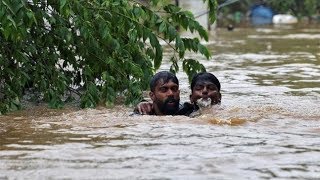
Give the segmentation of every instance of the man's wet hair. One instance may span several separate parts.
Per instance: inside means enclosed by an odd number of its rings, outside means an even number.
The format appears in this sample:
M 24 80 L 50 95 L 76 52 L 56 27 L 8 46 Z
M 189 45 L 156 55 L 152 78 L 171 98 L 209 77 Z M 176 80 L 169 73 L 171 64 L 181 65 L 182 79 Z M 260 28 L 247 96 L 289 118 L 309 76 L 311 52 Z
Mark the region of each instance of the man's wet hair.
M 221 87 L 219 80 L 212 74 L 207 72 L 202 72 L 200 73 L 199 73 L 193 76 L 191 84 L 191 88 L 192 92 L 194 87 L 198 81 L 206 81 L 211 82 L 217 86 L 219 92 Z
M 150 82 L 150 89 L 153 93 L 155 89 L 155 87 L 160 80 L 163 80 L 163 83 L 168 83 L 170 80 L 178 85 L 179 85 L 179 82 L 176 76 L 172 73 L 168 71 L 161 71 L 157 73 L 152 77 L 152 78 Z

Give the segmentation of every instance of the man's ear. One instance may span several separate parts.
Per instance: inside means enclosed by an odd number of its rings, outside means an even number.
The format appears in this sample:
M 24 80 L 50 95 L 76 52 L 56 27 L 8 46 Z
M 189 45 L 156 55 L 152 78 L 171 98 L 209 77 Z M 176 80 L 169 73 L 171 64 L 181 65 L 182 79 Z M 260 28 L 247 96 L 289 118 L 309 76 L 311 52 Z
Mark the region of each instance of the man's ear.
M 150 97 L 153 102 L 155 98 L 155 95 L 151 90 L 149 93 L 149 97 Z
M 192 104 L 193 102 L 192 94 L 189 95 L 190 101 Z

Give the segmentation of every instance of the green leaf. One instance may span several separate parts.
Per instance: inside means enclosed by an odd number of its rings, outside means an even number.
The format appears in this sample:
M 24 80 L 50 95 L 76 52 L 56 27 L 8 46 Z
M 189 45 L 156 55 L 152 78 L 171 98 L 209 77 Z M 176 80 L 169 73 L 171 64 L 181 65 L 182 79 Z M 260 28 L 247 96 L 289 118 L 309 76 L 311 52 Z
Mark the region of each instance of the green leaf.
M 26 79 L 29 80 L 30 80 L 30 77 L 26 72 L 22 71 L 21 72 Z
M 179 71 L 179 66 L 177 62 L 179 61 L 174 57 L 176 56 L 174 56 L 170 58 L 170 62 L 173 64 L 170 66 L 170 72 L 171 72 L 175 73 Z
M 152 33 L 150 33 L 149 36 L 150 43 L 153 47 L 157 47 L 159 44 L 159 42 L 156 36 Z
M 210 24 L 213 24 L 215 22 L 216 18 L 216 13 L 218 5 L 216 0 L 208 0 L 209 12 L 209 20 Z
M 165 22 L 161 22 L 160 26 L 159 27 L 159 31 L 158 29 L 159 33 L 160 33 L 164 32 L 166 29 L 166 23 Z
M 176 38 L 176 47 L 179 51 L 179 57 L 182 58 L 184 56 L 185 52 L 185 48 L 184 44 L 182 40 L 178 35 Z
M 183 28 L 187 30 L 188 28 L 188 27 L 192 26 L 191 22 L 192 23 L 191 21 L 189 22 L 188 18 L 187 18 L 183 16 L 184 18 L 181 19 L 181 24 Z M 193 29 L 190 28 L 190 29 L 193 34 Z
M 154 67 L 156 70 L 159 69 L 160 66 L 162 61 L 162 48 L 159 44 L 156 48 L 156 55 L 154 61 Z
M 36 24 L 37 25 L 38 24 L 34 14 L 30 9 L 27 13 L 26 13 L 29 19 L 33 21 L 32 22 Z M 54 19 L 54 18 L 53 17 L 53 19 Z
M 11 6 L 10 6 L 8 2 L 5 1 L 7 0 L 2 0 L 1 2 L 8 8 L 13 15 L 15 14 L 15 12 Z
M 208 35 L 207 31 L 201 26 L 199 24 L 199 27 L 197 29 L 199 33 L 199 35 L 207 41 L 208 41 L 209 38 Z
M 133 8 L 133 12 L 134 16 L 139 17 L 141 14 L 141 8 L 140 7 L 134 6 Z
M 134 42 L 136 41 L 137 37 L 137 31 L 135 29 L 131 29 L 130 31 L 129 29 L 128 35 L 129 39 Z
M 149 29 L 143 29 L 143 41 L 147 41 L 145 40 L 149 38 L 151 33 Z
M 155 57 L 155 54 L 153 50 L 150 48 L 148 48 L 146 52 L 147 55 L 152 59 L 156 58 Z
M 201 44 L 198 44 L 198 48 L 201 54 L 205 55 L 206 58 L 209 59 L 211 55 L 207 48 Z
M 17 26 L 11 15 L 8 15 L 7 18 L 12 24 L 15 28 L 16 30 L 17 28 Z
M 66 35 L 66 41 L 69 42 L 70 42 L 72 38 L 72 34 L 69 32 L 67 32 Z
M 170 42 L 174 40 L 176 36 L 177 33 L 175 28 L 171 25 L 170 24 L 168 28 L 169 42 Z
M 63 9 L 66 4 L 66 1 L 68 0 L 59 0 L 60 6 L 60 11 Z
M 183 64 L 183 70 L 187 73 L 189 80 L 190 83 L 192 78 L 196 73 L 201 72 L 205 72 L 206 70 L 204 66 L 196 60 L 192 59 L 185 59 L 182 64 Z

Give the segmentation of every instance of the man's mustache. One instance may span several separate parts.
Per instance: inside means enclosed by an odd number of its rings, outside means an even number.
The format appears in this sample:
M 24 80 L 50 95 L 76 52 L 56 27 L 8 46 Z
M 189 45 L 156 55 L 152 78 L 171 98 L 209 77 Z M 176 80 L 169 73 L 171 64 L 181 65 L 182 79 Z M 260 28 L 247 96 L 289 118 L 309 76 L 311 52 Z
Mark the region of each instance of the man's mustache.
M 173 103 L 179 103 L 179 100 L 174 99 L 174 97 L 169 97 L 165 100 L 164 104 Z

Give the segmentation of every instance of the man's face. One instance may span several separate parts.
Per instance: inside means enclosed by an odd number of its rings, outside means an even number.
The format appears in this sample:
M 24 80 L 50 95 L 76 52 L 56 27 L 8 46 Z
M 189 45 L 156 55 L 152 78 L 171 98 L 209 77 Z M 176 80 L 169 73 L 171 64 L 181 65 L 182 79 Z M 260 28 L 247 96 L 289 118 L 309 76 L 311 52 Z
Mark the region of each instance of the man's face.
M 198 81 L 193 88 L 193 91 L 190 97 L 190 99 L 192 103 L 196 103 L 198 99 L 202 98 L 204 100 L 208 100 L 210 97 L 211 101 L 211 104 L 217 104 L 221 102 L 221 95 L 216 85 L 213 83 L 209 81 Z
M 158 81 L 154 90 L 154 92 L 150 92 L 150 98 L 152 99 L 155 112 L 160 115 L 172 115 L 176 113 L 179 110 L 180 92 L 178 84 L 175 83 L 171 81 L 171 80 L 166 83 L 165 84 L 163 80 L 159 80 L 161 81 Z

